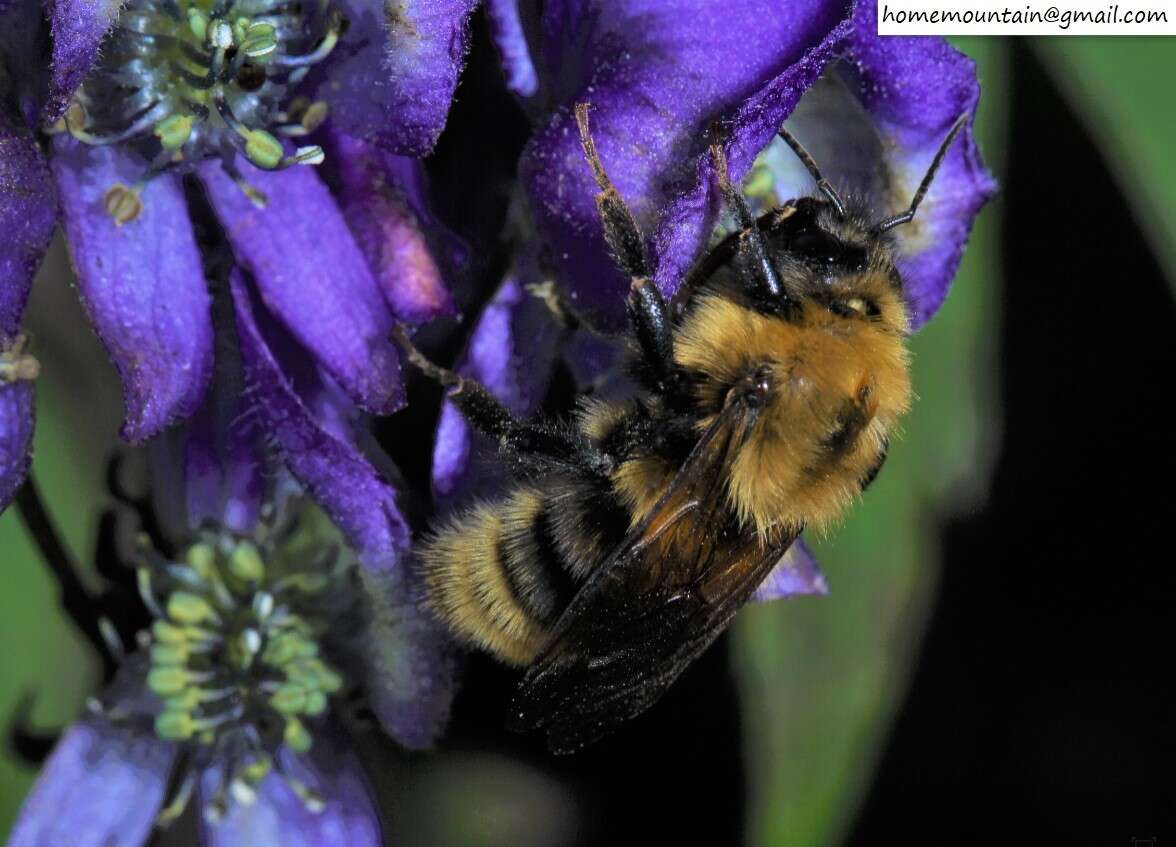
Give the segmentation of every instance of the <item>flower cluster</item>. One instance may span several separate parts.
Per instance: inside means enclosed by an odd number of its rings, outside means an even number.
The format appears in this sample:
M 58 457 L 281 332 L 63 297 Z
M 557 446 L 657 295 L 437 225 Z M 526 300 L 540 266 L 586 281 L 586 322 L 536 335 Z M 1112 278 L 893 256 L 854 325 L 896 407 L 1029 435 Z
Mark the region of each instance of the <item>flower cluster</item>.
M 945 298 L 975 217 L 994 189 L 970 130 L 980 91 L 972 63 L 940 39 L 878 37 L 875 4 L 801 0 L 783 12 L 772 0 L 546 0 L 486 0 L 482 15 L 502 69 L 480 85 L 510 92 L 527 124 L 454 125 L 435 156 L 469 47 L 475 0 L 127 0 L 0 0 L 0 509 L 10 502 L 30 470 L 36 377 L 55 362 L 23 333 L 23 310 L 40 261 L 60 223 L 89 321 L 122 379 L 125 441 L 152 445 L 154 509 L 180 518 L 134 556 L 139 609 L 120 668 L 88 714 L 64 734 L 21 813 L 11 844 L 141 843 L 195 802 L 207 843 L 377 844 L 380 829 L 340 695 L 363 699 L 385 732 L 407 747 L 427 747 L 442 730 L 453 686 L 452 651 L 421 603 L 410 560 L 413 532 L 430 512 L 499 485 L 501 476 L 448 402 L 427 432 L 392 417 L 405 401 L 395 326 L 416 326 L 459 353 L 458 371 L 485 384 L 513 413 L 533 413 L 561 361 L 582 390 L 615 378 L 611 352 L 552 317 L 552 290 L 606 327 L 621 327 L 628 284 L 608 257 L 594 199 L 597 189 L 578 142 L 573 107 L 589 102 L 599 155 L 645 236 L 657 287 L 669 298 L 721 226 L 722 197 L 709 147 L 718 144 L 754 207 L 812 193 L 811 177 L 775 135 L 785 123 L 839 187 L 880 217 L 902 210 L 957 117 L 969 115 L 960 143 L 951 146 L 914 224 L 893 234 L 914 324 L 929 320 Z M 826 591 L 821 573 L 801 542 L 758 589 L 759 600 Z M 430 454 L 424 486 L 390 459 Z M 476 221 L 446 191 L 476 197 Z M 321 508 L 334 530 L 307 516 Z

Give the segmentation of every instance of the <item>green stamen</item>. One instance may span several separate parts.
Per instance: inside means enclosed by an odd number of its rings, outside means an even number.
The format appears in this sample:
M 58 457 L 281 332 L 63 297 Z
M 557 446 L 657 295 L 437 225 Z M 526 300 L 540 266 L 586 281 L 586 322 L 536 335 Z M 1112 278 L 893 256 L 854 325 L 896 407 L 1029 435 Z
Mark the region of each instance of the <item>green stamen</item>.
M 254 164 L 263 169 L 276 169 L 281 162 L 284 152 L 280 142 L 271 134 L 263 130 L 255 129 L 246 131 L 243 136 L 245 140 L 245 155 Z
M 331 0 L 320 0 L 313 4 L 292 4 L 284 0 L 178 0 L 140 0 L 124 0 L 109 45 L 76 93 L 64 116 L 49 131 L 66 131 L 87 145 L 127 145 L 151 164 L 134 184 L 109 186 L 102 200 L 108 214 L 119 226 L 134 222 L 143 211 L 142 188 L 158 174 L 174 169 L 186 170 L 199 161 L 218 158 L 257 206 L 265 202 L 263 196 L 245 184 L 234 166 L 238 153 L 260 169 L 277 169 L 300 165 L 318 165 L 324 158 L 320 147 L 305 147 L 288 156 L 274 135 L 306 134 L 319 126 L 326 115 L 325 103 L 301 108 L 303 123 L 289 124 L 297 87 L 312 66 L 324 60 L 335 47 L 346 25 L 341 15 L 330 9 Z
M 283 737 L 284 743 L 293 751 L 297 753 L 306 753 L 312 748 L 313 738 L 300 720 L 294 717 L 289 717 L 286 722 Z
M 183 624 L 197 624 L 207 622 L 219 623 L 221 618 L 204 598 L 185 591 L 176 591 L 170 597 L 167 604 L 168 616 L 175 622 Z
M 265 568 L 259 552 L 253 543 L 246 540 L 236 545 L 229 557 L 228 566 L 231 573 L 239 579 L 251 583 L 259 582 L 265 576 Z
M 206 814 L 223 815 L 231 803 L 248 804 L 255 799 L 259 783 L 270 773 L 279 746 L 299 755 L 312 749 L 315 725 L 331 708 L 332 696 L 344 688 L 344 678 L 329 662 L 318 634 L 337 631 L 331 621 L 357 612 L 348 599 L 355 585 L 340 568 L 337 535 L 327 539 L 318 534 L 323 524 L 289 518 L 289 523 L 263 522 L 252 537 L 207 531 L 174 562 L 144 549 L 137 577 L 156 620 L 139 638 L 147 648 L 146 689 L 159 699 L 153 725 L 158 738 L 204 751 L 197 760 L 222 763 L 224 779 L 205 809 Z M 321 808 L 322 799 L 314 790 L 281 774 L 309 808 Z M 187 801 L 177 797 L 160 816 L 170 820 Z
M 179 150 L 188 141 L 191 136 L 194 124 L 194 118 L 190 115 L 172 115 L 156 124 L 154 132 L 164 148 L 170 150 Z
M 209 18 L 207 14 L 201 9 L 190 7 L 187 13 L 188 24 L 191 31 L 200 42 L 205 42 L 208 34 Z

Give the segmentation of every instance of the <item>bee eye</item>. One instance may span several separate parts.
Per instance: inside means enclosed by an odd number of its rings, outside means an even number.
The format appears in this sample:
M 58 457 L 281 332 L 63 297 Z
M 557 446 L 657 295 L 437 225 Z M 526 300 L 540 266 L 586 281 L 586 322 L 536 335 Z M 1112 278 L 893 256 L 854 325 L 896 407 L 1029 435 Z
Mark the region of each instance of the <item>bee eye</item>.
M 844 299 L 834 299 L 827 302 L 827 308 L 832 312 L 843 317 L 875 317 L 881 313 L 875 303 L 860 297 L 851 297 Z
M 808 260 L 830 264 L 834 263 L 842 252 L 840 243 L 826 233 L 816 229 L 805 229 L 796 234 L 792 240 L 790 247 L 794 252 L 798 253 Z

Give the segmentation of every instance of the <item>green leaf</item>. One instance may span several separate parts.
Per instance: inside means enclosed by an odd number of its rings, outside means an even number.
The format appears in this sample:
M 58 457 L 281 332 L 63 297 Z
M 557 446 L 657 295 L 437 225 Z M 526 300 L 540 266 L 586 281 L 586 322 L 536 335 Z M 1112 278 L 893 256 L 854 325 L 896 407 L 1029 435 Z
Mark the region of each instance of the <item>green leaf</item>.
M 42 371 L 37 383 L 37 420 L 33 468 L 44 499 L 69 549 L 84 563 L 92 552 L 97 514 L 104 498 L 103 471 L 107 448 L 115 442 L 120 391 L 112 369 L 93 336 L 73 290 L 62 244 L 58 241 L 37 278 L 27 321 Z M 74 721 L 97 682 L 96 661 L 89 647 L 60 609 L 56 588 L 13 505 L 0 518 L 0 535 L 4 588 L 0 595 L 0 642 L 3 654 L 0 678 L 0 730 L 5 730 L 19 700 L 27 694 L 35 697 L 31 722 L 37 731 L 52 732 Z M 7 833 L 36 774 L 35 770 L 14 757 L 6 743 L 0 749 L 0 833 Z

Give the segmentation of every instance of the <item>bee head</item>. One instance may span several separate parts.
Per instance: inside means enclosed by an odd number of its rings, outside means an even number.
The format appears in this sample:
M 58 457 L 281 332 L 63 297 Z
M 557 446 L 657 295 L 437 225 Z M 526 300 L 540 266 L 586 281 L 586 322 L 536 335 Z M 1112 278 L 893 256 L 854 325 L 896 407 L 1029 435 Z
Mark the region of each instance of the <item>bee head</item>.
M 793 200 L 765 216 L 758 225 L 764 230 L 764 243 L 776 280 L 749 286 L 749 293 L 761 309 L 794 316 L 804 312 L 807 301 L 845 319 L 865 318 L 886 323 L 891 331 L 906 331 L 906 316 L 901 301 L 901 280 L 886 233 L 912 220 L 949 148 L 966 121 L 967 113 L 959 116 L 941 144 L 906 210 L 880 220 L 871 220 L 862 204 L 846 202 L 820 171 L 812 157 L 788 131 L 782 128 L 780 133 L 815 180 L 818 194 Z
M 773 295 L 769 301 L 760 302 L 754 289 L 744 291 L 743 297 L 758 311 L 781 315 L 790 320 L 834 319 L 861 320 L 884 324 L 887 331 L 904 332 L 906 327 L 901 281 L 888 240 L 875 233 L 868 218 L 852 207 L 836 204 L 824 197 L 805 197 L 790 202 L 772 212 L 763 233 L 766 247 L 782 296 Z M 748 270 L 741 277 L 746 283 Z

